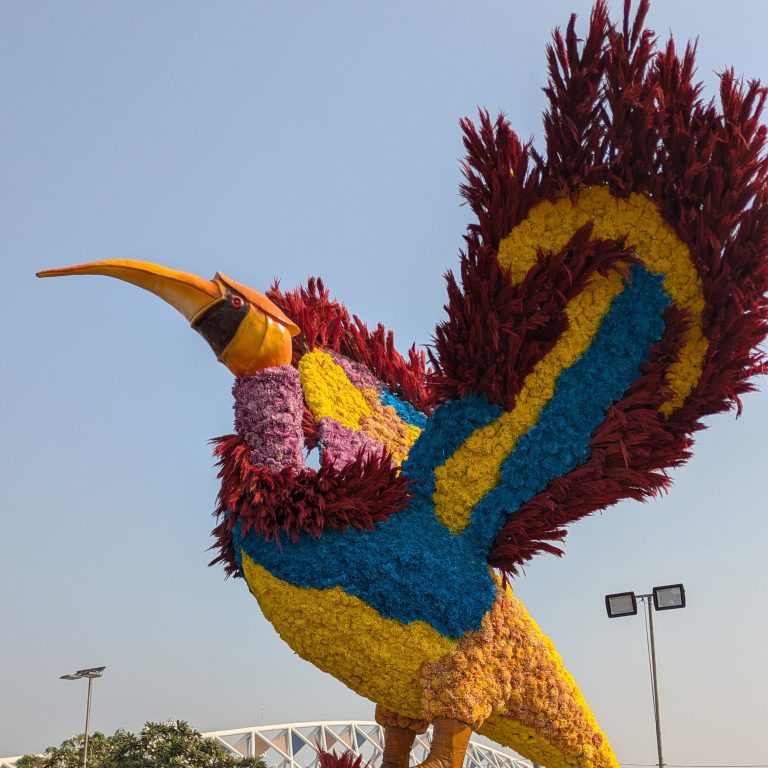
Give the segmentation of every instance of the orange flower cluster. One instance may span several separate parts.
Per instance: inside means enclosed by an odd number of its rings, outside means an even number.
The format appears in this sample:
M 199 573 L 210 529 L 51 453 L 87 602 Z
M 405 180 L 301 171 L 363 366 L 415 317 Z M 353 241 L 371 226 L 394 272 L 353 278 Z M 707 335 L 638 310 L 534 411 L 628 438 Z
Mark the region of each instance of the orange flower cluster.
M 506 743 L 537 762 L 551 768 L 582 767 L 609 768 L 618 766 L 607 741 L 549 639 L 545 637 L 509 588 L 499 585 L 495 604 L 484 619 L 481 629 L 462 638 L 455 650 L 433 663 L 425 664 L 422 669 L 425 717 L 430 720 L 441 717 L 461 720 L 492 739 L 495 730 L 503 728 Z M 509 736 L 514 730 L 516 743 L 510 745 Z

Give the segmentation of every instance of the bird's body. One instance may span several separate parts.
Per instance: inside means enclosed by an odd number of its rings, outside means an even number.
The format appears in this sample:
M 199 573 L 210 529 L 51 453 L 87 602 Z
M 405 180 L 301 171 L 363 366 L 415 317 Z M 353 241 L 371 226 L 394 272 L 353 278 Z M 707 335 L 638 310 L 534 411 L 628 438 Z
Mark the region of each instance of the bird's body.
M 328 590 L 301 588 L 280 580 L 245 556 L 242 573 L 264 614 L 281 636 L 301 657 L 334 676 L 362 696 L 415 723 L 432 721 L 441 704 L 454 708 L 463 705 L 462 720 L 476 725 L 477 732 L 511 749 L 551 764 L 577 759 L 581 764 L 605 767 L 618 765 L 608 742 L 555 649 L 506 586 L 497 585 L 495 601 L 477 631 L 469 632 L 458 640 L 446 637 L 423 621 L 406 624 L 382 616 L 360 599 L 351 596 L 339 587 Z M 342 616 L 344 621 L 333 621 L 333 616 Z
M 549 768 L 616 766 L 616 758 L 556 652 L 511 592 L 506 581 L 538 552 L 559 553 L 566 525 L 625 498 L 645 500 L 670 485 L 666 470 L 686 461 L 703 417 L 734 407 L 766 366 L 758 347 L 768 331 L 768 166 L 765 127 L 758 122 L 767 93 L 756 81 L 745 85 L 729 71 L 721 76 L 720 109 L 700 100 L 691 47 L 679 58 L 672 43 L 657 52 L 653 33 L 642 26 L 649 4 L 642 0 L 633 21 L 626 2 L 622 27 L 609 22 L 605 2 L 597 2 L 584 40 L 576 36 L 574 19 L 548 50 L 546 157 L 520 142 L 503 116 L 463 122 L 467 155 L 462 193 L 478 219 L 468 227 L 458 277 L 448 273 L 447 318 L 437 325 L 429 361 L 413 347 L 405 358 L 381 325 L 371 332 L 312 278 L 306 287 L 283 293 L 275 286 L 266 298 L 218 273 L 211 281 L 142 262 L 102 261 L 40 275 L 105 274 L 145 287 L 181 310 L 235 376 L 235 434 L 216 440 L 222 480 L 214 538 L 227 573 L 243 577 L 269 619 L 295 652 L 378 704 L 377 719 L 386 726 L 385 768 L 406 768 L 415 732 L 435 723 L 429 768 L 459 768 L 473 728 Z M 319 467 L 308 463 L 305 452 L 319 448 Z
M 576 468 L 586 454 L 591 435 L 608 408 L 639 374 L 639 367 L 663 332 L 663 313 L 669 301 L 661 278 L 639 266 L 595 281 L 608 293 L 599 316 L 588 321 L 594 330 L 587 353 L 576 349 L 576 363 L 552 368 L 558 379 L 536 416 L 534 427 L 509 440 L 508 434 L 521 420 L 481 397 L 470 396 L 441 405 L 429 417 L 404 403 L 353 360 L 317 348 L 300 356 L 295 368 L 271 369 L 234 388 L 241 440 L 264 461 L 265 434 L 276 432 L 263 415 L 272 413 L 283 439 L 292 428 L 294 445 L 303 436 L 305 410 L 315 419 L 323 464 L 340 471 L 361 451 L 374 458 L 402 457 L 401 474 L 408 480 L 410 497 L 404 508 L 367 528 L 296 532 L 291 541 L 248 528 L 247 519 L 235 523 L 228 498 L 231 554 L 268 619 L 293 649 L 361 694 L 403 717 L 431 720 L 446 707 L 459 719 L 492 732 L 499 741 L 547 765 L 554 750 L 606 766 L 616 761 L 557 655 L 515 599 L 494 578 L 487 563 L 493 541 L 508 515 L 562 474 Z M 446 484 L 446 472 L 489 428 L 497 438 L 471 451 L 471 466 L 485 469 L 503 445 L 499 476 L 462 521 L 457 511 L 457 497 L 437 494 L 438 483 Z M 568 717 L 534 741 L 526 730 L 564 706 L 568 698 L 579 718 Z M 520 696 L 533 667 L 549 681 L 544 694 L 515 705 L 511 698 Z M 270 457 L 274 471 L 308 472 L 299 453 Z M 463 684 L 456 669 L 478 652 L 484 661 Z M 553 456 L 552 443 L 565 428 L 571 437 Z M 231 451 L 224 456 L 224 474 L 241 475 L 227 464 Z M 466 491 L 474 475 L 461 465 Z M 250 429 L 250 413 L 258 413 L 259 430 Z M 456 690 L 475 690 L 461 702 Z M 494 681 L 487 691 L 482 678 Z

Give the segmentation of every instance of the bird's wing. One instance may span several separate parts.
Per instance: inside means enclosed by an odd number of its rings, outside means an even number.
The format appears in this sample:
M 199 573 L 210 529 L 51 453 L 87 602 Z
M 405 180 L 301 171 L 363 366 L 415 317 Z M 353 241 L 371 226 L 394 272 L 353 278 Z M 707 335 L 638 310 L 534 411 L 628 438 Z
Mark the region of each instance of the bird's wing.
M 720 105 L 702 101 L 694 76 L 694 49 L 690 44 L 681 56 L 671 42 L 657 51 L 653 34 L 643 26 L 647 2 L 619 28 L 609 22 L 604 2 L 593 10 L 588 34 L 580 42 L 572 19 L 564 35 L 557 30 L 549 50 L 548 109 L 544 115 L 545 153 L 520 142 L 503 115 L 494 122 L 482 112 L 478 126 L 463 121 L 467 155 L 462 193 L 478 218 L 468 229 L 459 275 L 448 275 L 448 318 L 435 329 L 431 401 L 441 404 L 408 461 L 422 478 L 433 472 L 430 489 L 437 517 L 456 533 L 473 537 L 488 550 L 489 563 L 511 572 L 539 551 L 556 552 L 566 524 L 625 498 L 647 498 L 670 483 L 665 470 L 685 462 L 703 416 L 739 406 L 739 396 L 753 388 L 750 379 L 765 368 L 757 347 L 765 336 L 768 319 L 768 163 L 764 151 L 766 130 L 759 120 L 767 91 L 756 82 L 743 83 L 730 70 L 721 74 Z

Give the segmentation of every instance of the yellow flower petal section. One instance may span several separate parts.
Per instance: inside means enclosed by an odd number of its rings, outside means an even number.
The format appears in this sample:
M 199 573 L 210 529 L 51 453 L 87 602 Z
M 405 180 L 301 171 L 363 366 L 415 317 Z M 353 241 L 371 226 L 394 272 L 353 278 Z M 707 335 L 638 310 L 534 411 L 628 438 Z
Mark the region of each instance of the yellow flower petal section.
M 342 368 L 331 357 L 328 353 L 315 349 L 302 357 L 299 361 L 298 366 L 304 398 L 316 421 L 325 417 L 329 417 L 354 430 L 359 429 L 361 419 L 371 415 L 371 409 L 362 394 L 351 382 Z
M 242 551 L 242 568 L 251 593 L 256 597 L 264 614 L 281 636 L 298 655 L 340 680 L 354 691 L 399 714 L 416 719 L 423 718 L 420 677 L 421 664 L 433 662 L 453 650 L 458 642 L 443 636 L 426 623 L 417 621 L 406 625 L 392 619 L 387 619 L 361 600 L 348 594 L 340 587 L 324 590 L 298 587 L 276 578 Z
M 590 221 L 594 224 L 593 237 L 601 239 L 627 238 L 627 245 L 636 251 L 648 269 L 664 276 L 664 287 L 677 307 L 688 310 L 692 322 L 685 336 L 679 359 L 670 365 L 667 375 L 670 396 L 659 410 L 667 417 L 682 405 L 699 380 L 708 342 L 702 331 L 702 314 L 705 306 L 701 282 L 687 248 L 664 220 L 654 202 L 645 194 L 633 193 L 626 199 L 615 198 L 605 186 L 582 189 L 575 205 L 566 197 L 554 202 L 544 201 L 536 205 L 525 219 L 500 243 L 498 255 L 500 264 L 510 270 L 512 280 L 519 284 L 538 260 L 538 250 L 558 252 L 566 244 L 575 231 Z
M 350 380 L 342 367 L 326 352 L 316 349 L 304 355 L 297 364 L 305 400 L 316 421 L 328 417 L 353 430 L 363 432 L 384 447 L 397 466 L 402 463 L 421 432 L 419 428 L 409 424 L 399 417 L 394 407 L 381 404 L 379 391 L 368 388 L 358 389 Z
M 436 517 L 456 535 L 469 523 L 474 506 L 499 482 L 503 463 L 513 449 L 518 439 L 535 425 L 542 410 L 553 396 L 557 379 L 561 372 L 572 366 L 588 348 L 613 300 L 623 289 L 622 275 L 612 272 L 604 277 L 597 275 L 590 279 L 582 292 L 571 301 L 565 310 L 568 318 L 568 326 L 549 353 L 542 358 L 526 378 L 517 399 L 514 409 L 488 425 L 475 431 L 446 462 L 435 470 L 436 482 L 433 500 Z
M 503 714 L 497 714 L 488 719 L 477 733 L 523 754 L 537 764 L 553 768 L 621 768 L 609 745 L 605 741 L 599 746 L 586 744 L 572 752 L 564 752 L 553 745 L 533 727 L 525 725 Z

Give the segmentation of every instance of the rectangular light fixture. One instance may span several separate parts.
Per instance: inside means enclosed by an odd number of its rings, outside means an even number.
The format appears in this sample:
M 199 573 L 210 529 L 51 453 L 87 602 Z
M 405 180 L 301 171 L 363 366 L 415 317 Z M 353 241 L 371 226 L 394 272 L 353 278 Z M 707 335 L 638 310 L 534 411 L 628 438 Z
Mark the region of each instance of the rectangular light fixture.
M 75 680 L 85 678 L 93 679 L 94 678 L 101 677 L 106 667 L 102 666 L 100 667 L 90 668 L 79 670 L 74 673 L 60 676 L 60 679 L 67 680 Z
M 683 584 L 674 584 L 653 588 L 653 596 L 654 606 L 656 610 L 667 610 L 686 607 L 685 591 Z
M 100 676 L 107 667 L 101 666 L 102 667 L 91 668 L 79 670 L 74 674 L 81 676 L 89 677 Z
M 637 615 L 637 602 L 634 592 L 625 592 L 606 595 L 605 599 L 607 614 L 611 618 L 634 615 Z

